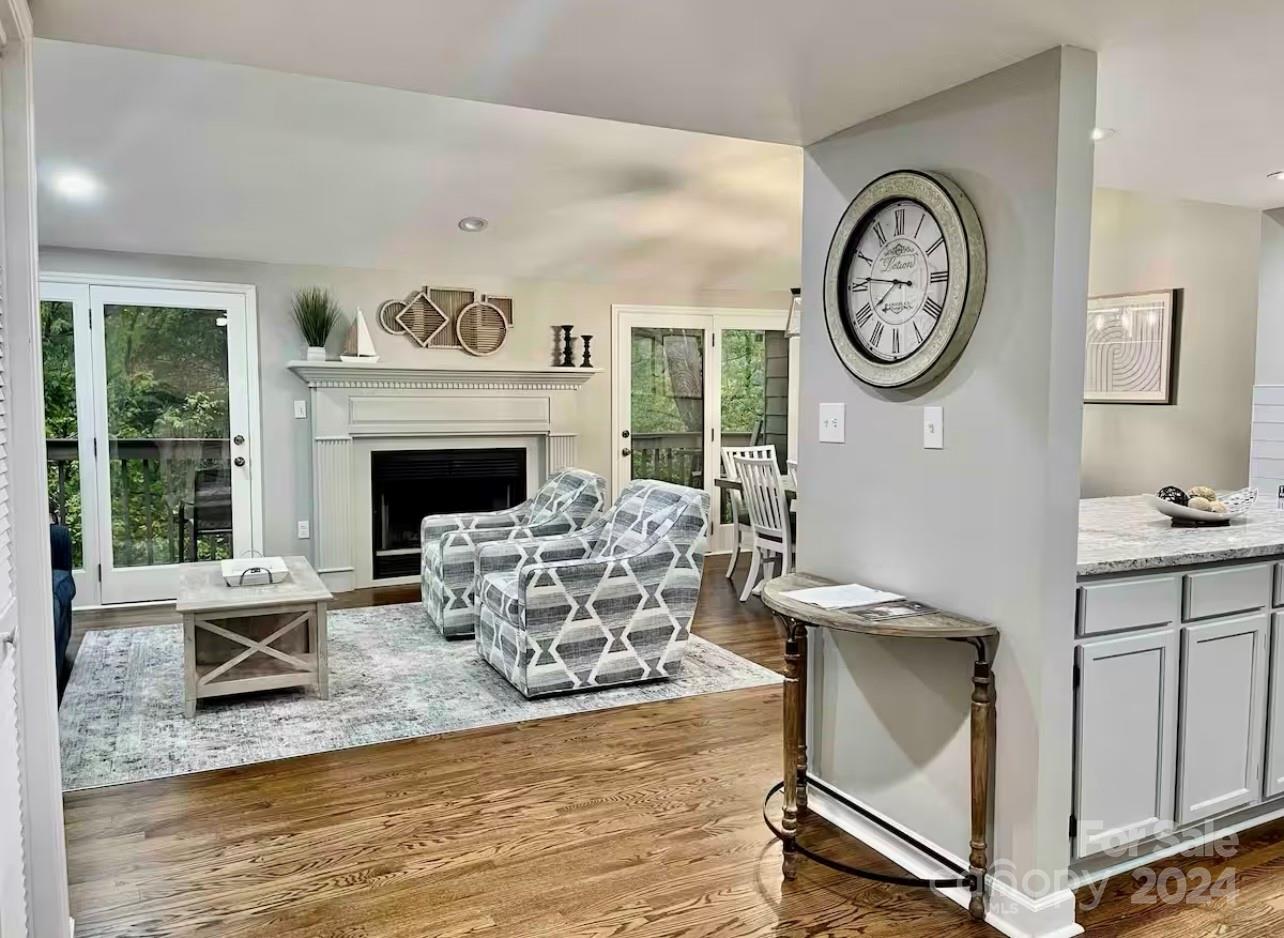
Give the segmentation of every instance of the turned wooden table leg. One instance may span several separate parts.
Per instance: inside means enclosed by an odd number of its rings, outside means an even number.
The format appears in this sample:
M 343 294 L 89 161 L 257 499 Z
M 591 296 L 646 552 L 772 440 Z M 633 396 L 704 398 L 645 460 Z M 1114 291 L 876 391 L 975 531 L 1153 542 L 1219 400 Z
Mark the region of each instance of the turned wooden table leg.
M 990 816 L 990 783 L 995 755 L 995 690 L 988 646 L 985 641 L 977 639 L 976 646 L 978 658 L 974 665 L 971 701 L 971 828 L 969 870 L 975 881 L 969 905 L 970 915 L 977 920 L 985 920 L 985 880 L 989 865 L 988 831 Z
M 780 619 L 785 629 L 785 679 L 783 695 L 784 764 L 783 781 L 783 813 L 781 829 L 784 833 L 782 871 L 786 881 L 796 878 L 797 860 L 795 845 L 798 822 L 798 793 L 799 715 L 802 703 L 800 696 L 800 676 L 803 665 L 799 645 L 799 634 L 804 632 L 804 627 L 788 619 Z
M 807 779 L 808 766 L 807 733 L 808 683 L 809 660 L 808 649 L 808 635 L 806 627 L 798 624 L 796 634 L 796 639 L 798 648 L 797 687 L 797 703 L 795 711 L 796 754 L 795 763 L 796 785 L 796 802 L 800 817 L 807 809 L 808 800 Z

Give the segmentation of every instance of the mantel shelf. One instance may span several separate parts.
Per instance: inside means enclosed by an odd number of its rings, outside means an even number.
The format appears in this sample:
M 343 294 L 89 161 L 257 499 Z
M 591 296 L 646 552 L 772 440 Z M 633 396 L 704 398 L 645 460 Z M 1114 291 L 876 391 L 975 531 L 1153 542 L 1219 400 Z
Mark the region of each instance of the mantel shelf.
M 291 361 L 286 366 L 310 388 L 325 387 L 450 389 L 508 389 L 575 390 L 603 369 L 572 367 L 495 368 L 491 367 L 461 368 L 421 367 L 376 363 L 331 361 L 321 362 Z

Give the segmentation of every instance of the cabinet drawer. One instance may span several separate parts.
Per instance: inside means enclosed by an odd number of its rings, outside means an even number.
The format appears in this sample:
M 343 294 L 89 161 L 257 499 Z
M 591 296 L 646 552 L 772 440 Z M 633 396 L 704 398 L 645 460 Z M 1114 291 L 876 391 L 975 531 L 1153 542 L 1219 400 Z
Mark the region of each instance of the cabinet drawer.
M 1278 562 L 1274 564 L 1273 606 L 1278 607 L 1284 606 L 1284 562 Z
M 1079 589 L 1077 633 L 1083 636 L 1124 630 L 1162 626 L 1177 622 L 1180 611 L 1180 584 L 1178 575 L 1154 575 L 1149 576 L 1082 585 Z
M 1272 588 L 1272 564 L 1257 564 L 1244 566 L 1234 566 L 1191 573 L 1184 575 L 1183 604 L 1183 620 L 1188 621 L 1264 609 L 1270 601 Z

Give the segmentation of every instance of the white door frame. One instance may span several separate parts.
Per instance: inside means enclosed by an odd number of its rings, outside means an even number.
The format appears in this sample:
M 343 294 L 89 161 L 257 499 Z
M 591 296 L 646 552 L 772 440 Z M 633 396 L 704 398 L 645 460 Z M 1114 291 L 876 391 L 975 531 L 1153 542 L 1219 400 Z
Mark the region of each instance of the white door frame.
M 27 934 L 44 938 L 69 938 L 70 928 L 54 661 L 48 651 L 52 629 L 46 471 L 44 458 L 43 384 L 39 329 L 36 200 L 31 56 L 32 28 L 26 0 L 0 0 L 0 119 L 3 123 L 2 173 L 3 205 L 3 304 L 6 332 L 5 396 L 8 408 L 8 479 L 15 550 L 11 559 L 18 614 L 16 637 L 18 660 L 20 757 L 23 825 L 22 842 L 28 904 Z
M 704 458 L 706 489 L 710 494 L 713 529 L 710 533 L 710 553 L 728 550 L 729 534 L 718 521 L 720 496 L 712 481 L 721 471 L 720 393 L 721 389 L 721 347 L 714 344 L 714 335 L 726 329 L 785 329 L 787 322 L 787 309 L 770 309 L 667 306 L 617 304 L 612 306 L 611 332 L 612 365 L 611 485 L 614 498 L 618 496 L 628 474 L 627 458 L 621 455 L 624 444 L 622 433 L 627 426 L 627 403 L 624 392 L 625 376 L 631 375 L 630 345 L 627 341 L 628 330 L 639 322 L 676 328 L 704 329 L 705 333 Z M 788 417 L 789 441 L 796 440 L 796 415 L 794 406 L 797 394 L 796 341 L 790 339 L 790 411 Z
M 244 354 L 234 355 L 229 334 L 229 378 L 232 382 L 242 366 L 246 396 L 245 431 L 248 445 L 249 529 L 245 548 L 263 552 L 263 475 L 256 289 L 254 285 L 171 279 L 48 271 L 41 274 L 41 295 L 53 299 L 61 295 L 75 296 L 77 288 L 89 292 L 93 305 L 101 306 L 100 296 L 110 299 L 112 290 L 143 291 L 181 291 L 189 294 L 188 299 L 204 294 L 212 307 L 218 296 L 226 296 L 228 302 L 244 309 Z M 86 339 L 93 341 L 93 352 L 89 355 L 91 380 L 81 382 L 80 328 L 77 332 L 77 383 L 78 417 L 87 405 L 91 410 L 91 421 L 97 433 L 106 430 L 106 401 L 95 392 L 106 376 L 99 374 L 102 360 L 102 326 L 95 330 L 87 330 Z M 95 493 L 107 494 L 107 459 L 93 463 L 92 439 L 81 432 L 82 458 L 88 446 L 90 462 L 81 465 L 94 465 Z M 96 561 L 105 567 L 111 562 L 104 532 L 100 531 L 95 542 Z M 95 583 L 94 602 L 120 601 Z M 109 517 L 110 505 L 105 499 L 94 506 L 96 519 Z M 90 532 L 86 522 L 85 553 L 88 564 Z M 167 302 L 166 297 L 157 295 L 158 303 Z M 232 433 L 240 432 L 234 420 Z M 86 473 L 82 472 L 82 488 Z
M 92 429 L 86 433 L 83 428 L 93 428 L 94 414 L 90 390 L 87 386 L 92 384 L 94 371 L 92 345 L 86 329 L 89 307 L 89 285 L 82 283 L 49 282 L 42 279 L 39 285 L 39 301 L 66 302 L 73 306 L 73 326 L 79 480 L 82 503 L 81 521 L 83 566 L 72 571 L 76 587 L 75 608 L 95 606 L 100 602 L 99 584 L 95 570 L 99 560 L 98 513 L 94 509 L 97 504 L 97 474 L 95 467 Z

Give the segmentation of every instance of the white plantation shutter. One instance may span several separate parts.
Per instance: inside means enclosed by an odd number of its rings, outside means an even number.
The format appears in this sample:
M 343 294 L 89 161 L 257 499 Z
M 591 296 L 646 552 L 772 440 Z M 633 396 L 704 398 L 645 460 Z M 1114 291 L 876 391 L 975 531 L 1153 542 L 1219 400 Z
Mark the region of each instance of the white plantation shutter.
M 7 358 L 5 310 L 0 305 L 0 938 L 23 938 L 28 935 L 27 896 L 25 873 L 22 796 L 20 762 L 21 757 L 17 665 L 17 646 L 10 638 L 16 635 L 18 620 L 12 561 L 12 514 L 10 509 Z

